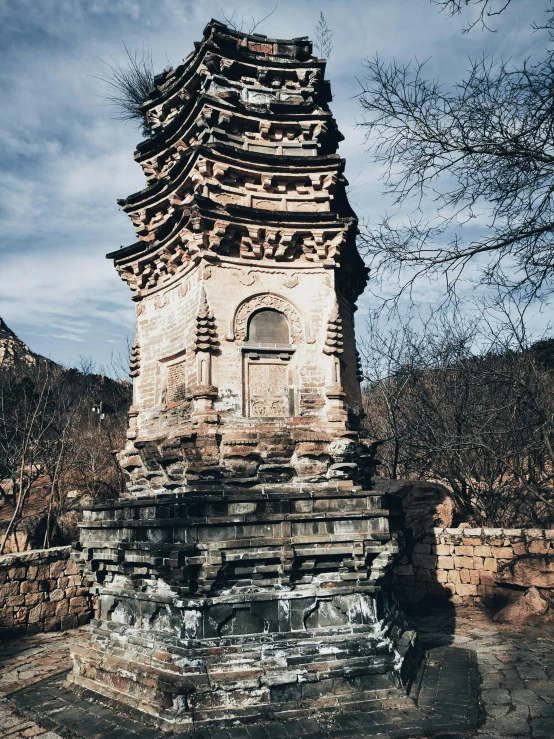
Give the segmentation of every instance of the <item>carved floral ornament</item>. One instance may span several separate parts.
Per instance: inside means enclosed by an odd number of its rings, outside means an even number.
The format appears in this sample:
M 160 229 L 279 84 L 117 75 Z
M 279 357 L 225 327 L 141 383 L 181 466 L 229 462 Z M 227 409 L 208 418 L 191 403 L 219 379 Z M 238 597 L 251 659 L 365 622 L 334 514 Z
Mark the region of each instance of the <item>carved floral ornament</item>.
M 292 342 L 298 343 L 304 340 L 308 343 L 313 343 L 308 332 L 303 330 L 301 319 L 295 307 L 285 299 L 273 294 L 265 293 L 250 297 L 239 305 L 231 322 L 229 334 L 226 338 L 230 341 L 238 340 L 245 341 L 247 334 L 248 320 L 255 311 L 263 308 L 276 310 L 285 316 L 289 324 Z

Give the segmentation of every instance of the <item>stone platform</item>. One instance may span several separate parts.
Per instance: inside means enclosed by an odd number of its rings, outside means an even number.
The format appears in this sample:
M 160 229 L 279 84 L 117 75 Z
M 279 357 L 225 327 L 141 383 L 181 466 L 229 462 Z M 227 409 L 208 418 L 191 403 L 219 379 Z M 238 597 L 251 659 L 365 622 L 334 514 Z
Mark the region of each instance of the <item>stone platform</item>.
M 360 714 L 344 713 L 333 725 L 317 726 L 310 721 L 279 722 L 272 725 L 260 724 L 211 732 L 213 736 L 225 739 L 232 737 L 265 737 L 314 736 L 325 738 L 344 736 L 416 737 L 462 739 L 552 739 L 554 722 L 554 631 L 550 624 L 518 627 L 493 623 L 485 611 L 452 604 L 442 598 L 442 606 L 430 608 L 428 604 L 412 615 L 429 656 L 420 694 L 421 713 L 402 710 L 390 710 L 385 713 Z M 102 706 L 80 701 L 71 704 L 78 710 L 79 726 L 73 731 L 62 725 L 63 710 L 56 713 L 56 697 L 52 695 L 42 704 L 38 697 L 58 685 L 71 665 L 69 654 L 70 641 L 83 641 L 83 629 L 65 633 L 43 634 L 3 643 L 0 655 L 0 739 L 70 739 L 96 739 L 94 722 L 100 719 L 104 738 L 109 739 L 107 716 L 116 724 L 118 739 L 161 737 L 161 733 L 118 716 Z M 478 696 L 480 703 L 479 726 L 463 728 L 454 717 L 449 718 L 444 696 L 453 687 L 445 682 L 447 672 L 437 670 L 438 655 L 459 654 L 469 649 L 476 654 L 480 687 L 469 695 L 474 718 Z M 423 725 L 408 721 L 427 715 L 427 721 Z M 35 707 L 22 705 L 35 699 Z M 197 736 L 210 737 L 205 731 Z M 463 694 L 456 689 L 456 697 Z M 379 724 L 379 717 L 387 720 Z
M 264 739 L 297 736 L 307 739 L 359 736 L 412 737 L 439 732 L 466 731 L 476 726 L 478 714 L 477 693 L 477 670 L 475 656 L 471 650 L 455 647 L 440 647 L 430 651 L 416 691 L 419 695 L 419 704 L 406 704 L 405 708 L 362 712 L 346 712 L 317 718 L 249 724 L 221 729 L 204 729 L 172 735 L 181 739 Z M 115 712 L 112 708 L 80 698 L 65 686 L 65 675 L 56 675 L 15 693 L 12 698 L 20 710 L 47 729 L 63 735 L 69 734 L 88 739 L 157 739 L 168 735 Z

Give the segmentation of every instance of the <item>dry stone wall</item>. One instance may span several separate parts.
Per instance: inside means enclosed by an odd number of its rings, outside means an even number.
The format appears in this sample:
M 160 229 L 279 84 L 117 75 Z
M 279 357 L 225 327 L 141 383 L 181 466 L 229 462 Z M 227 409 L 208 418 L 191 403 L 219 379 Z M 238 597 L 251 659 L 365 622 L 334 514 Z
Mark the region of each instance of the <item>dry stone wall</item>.
M 554 589 L 554 530 L 482 528 L 435 528 L 429 530 L 415 544 L 412 550 L 404 555 L 394 570 L 395 583 L 406 593 L 413 589 L 437 595 L 451 596 L 454 601 L 469 599 L 477 604 L 495 596 L 498 588 L 506 585 L 521 588 L 536 587 Z
M 0 556 L 0 639 L 77 627 L 89 621 L 92 615 L 92 605 L 87 583 L 80 569 L 70 557 L 71 547 L 67 546 L 43 550 L 36 550 Z

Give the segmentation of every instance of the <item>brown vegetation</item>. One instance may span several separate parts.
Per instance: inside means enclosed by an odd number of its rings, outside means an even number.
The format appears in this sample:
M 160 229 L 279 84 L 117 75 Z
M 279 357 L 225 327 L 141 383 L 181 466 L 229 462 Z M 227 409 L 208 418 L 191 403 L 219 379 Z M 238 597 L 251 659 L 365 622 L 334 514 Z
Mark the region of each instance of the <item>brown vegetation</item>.
M 94 374 L 89 371 L 67 370 L 41 357 L 21 350 L 7 355 L 13 359 L 0 363 L 0 555 L 6 550 L 9 541 L 11 550 L 29 539 L 32 546 L 49 546 L 69 540 L 75 535 L 75 511 L 85 497 L 88 502 L 108 499 L 117 496 L 123 486 L 123 478 L 112 451 L 122 446 L 126 427 L 126 412 L 130 403 L 130 384 Z M 18 347 L 18 339 L 11 334 L 10 345 Z
M 505 339 L 486 337 L 475 323 L 448 320 L 444 316 L 416 332 L 406 323 L 397 323 L 392 331 L 384 331 L 371 321 L 363 352 L 367 384 L 365 388 L 366 426 L 373 436 L 382 441 L 380 452 L 382 474 L 388 477 L 443 481 L 451 489 L 457 506 L 459 519 L 480 526 L 516 526 L 549 527 L 554 519 L 554 340 L 547 340 L 528 345 L 523 337 L 513 333 Z

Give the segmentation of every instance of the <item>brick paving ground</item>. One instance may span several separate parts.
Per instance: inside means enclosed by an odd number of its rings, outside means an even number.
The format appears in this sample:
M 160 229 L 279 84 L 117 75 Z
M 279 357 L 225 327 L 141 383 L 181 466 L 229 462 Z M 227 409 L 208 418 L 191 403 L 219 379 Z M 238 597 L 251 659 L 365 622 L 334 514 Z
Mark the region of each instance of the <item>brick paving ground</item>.
M 16 691 L 35 685 L 39 682 L 67 672 L 70 663 L 69 648 L 71 640 L 80 640 L 84 638 L 83 629 L 73 631 L 48 633 L 11 641 L 0 641 L 0 739 L 29 739 L 36 736 L 42 739 L 63 739 L 59 734 L 32 720 L 18 710 L 12 701 L 8 700 L 6 696 L 13 695 Z
M 427 670 L 420 694 L 419 712 L 407 709 L 368 714 L 343 714 L 325 724 L 314 721 L 295 721 L 194 733 L 198 739 L 264 739 L 295 736 L 303 739 L 378 736 L 382 739 L 402 737 L 447 737 L 461 739 L 554 739 L 554 630 L 551 626 L 515 628 L 494 623 L 483 613 L 474 609 L 429 609 L 426 605 L 416 617 L 423 640 L 430 649 Z M 0 645 L 0 694 L 8 697 L 0 700 L 0 739 L 38 736 L 42 739 L 65 739 L 70 736 L 88 739 L 154 739 L 161 733 L 116 714 L 105 707 L 80 700 L 63 689 L 63 672 L 69 668 L 69 639 L 82 638 L 82 634 L 77 631 L 63 634 L 47 634 Z M 467 719 L 471 712 L 471 697 L 466 689 L 472 652 L 476 656 L 480 677 L 480 726 L 468 732 Z M 65 716 L 65 726 L 59 722 Z
M 519 627 L 494 623 L 485 613 L 476 609 L 452 609 L 446 614 L 431 609 L 424 617 L 418 617 L 421 637 L 429 644 L 452 644 L 462 647 L 468 647 L 475 651 L 480 675 L 480 725 L 476 732 L 466 736 L 481 739 L 554 739 L 554 625 L 550 623 L 537 626 L 527 625 Z

